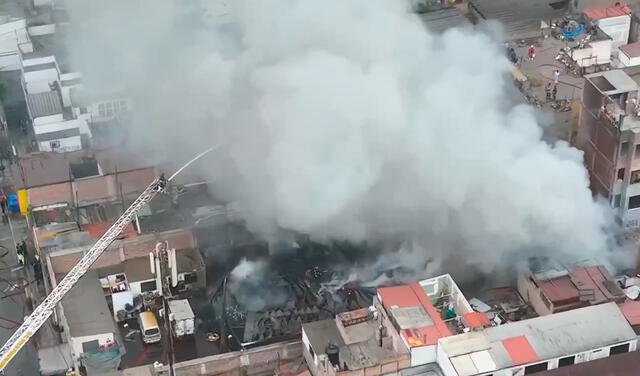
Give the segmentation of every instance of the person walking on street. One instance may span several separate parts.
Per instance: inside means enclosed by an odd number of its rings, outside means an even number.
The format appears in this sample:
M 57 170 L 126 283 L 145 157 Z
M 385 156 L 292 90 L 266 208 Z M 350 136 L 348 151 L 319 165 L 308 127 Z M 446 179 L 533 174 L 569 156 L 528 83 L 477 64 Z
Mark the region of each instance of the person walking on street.
M 551 98 L 551 84 L 550 82 L 546 84 L 545 89 L 546 99 L 548 102 Z
M 554 72 L 554 81 L 555 85 L 558 85 L 559 81 L 560 74 L 560 70 L 558 69 L 557 68 Z
M 557 91 L 557 85 L 555 85 L 553 86 L 552 95 L 552 100 L 555 101 L 556 101 Z
M 6 214 L 7 204 L 7 198 L 5 194 L 4 193 L 0 193 L 0 205 L 3 215 Z
M 536 53 L 536 51 L 534 45 L 530 45 L 529 49 L 528 50 L 528 54 L 529 60 L 533 61 L 535 57 Z

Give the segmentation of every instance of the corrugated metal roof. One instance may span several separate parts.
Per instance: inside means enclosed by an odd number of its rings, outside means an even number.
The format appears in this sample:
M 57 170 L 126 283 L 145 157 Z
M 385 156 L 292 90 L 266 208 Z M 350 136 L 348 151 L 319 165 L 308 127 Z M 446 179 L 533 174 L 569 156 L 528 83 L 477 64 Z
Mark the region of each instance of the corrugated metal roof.
M 118 264 L 122 262 L 120 255 L 120 249 L 124 253 L 125 260 L 148 257 L 148 252 L 154 249 L 155 245 L 158 241 L 168 241 L 171 247 L 177 250 L 184 250 L 196 248 L 196 242 L 193 233 L 189 230 L 180 229 L 151 234 L 147 234 L 141 235 L 135 238 L 119 240 L 114 241 L 93 266 L 94 269 Z M 75 250 L 53 252 L 51 255 L 51 263 L 54 273 L 67 273 L 79 260 L 82 255 L 83 248 L 79 248 Z
M 470 312 L 463 315 L 463 318 L 467 325 L 472 329 L 484 327 L 489 325 L 490 321 L 488 317 L 485 313 L 481 312 Z
M 562 16 L 566 10 L 562 8 L 556 9 L 549 5 L 554 1 L 542 0 L 470 0 L 469 7 L 482 18 L 486 20 L 496 20 L 503 24 L 508 40 L 541 36 L 541 31 L 540 26 L 542 20 L 548 20 Z
M 397 306 L 401 308 L 419 306 L 420 303 L 410 286 L 406 285 L 399 286 L 383 287 L 376 289 L 381 299 L 383 305 L 388 311 L 393 306 Z
M 615 303 L 606 303 L 540 317 L 489 328 L 484 331 L 492 342 L 524 335 L 540 359 L 550 359 L 561 355 L 578 353 L 635 338 L 635 334 L 618 307 Z
M 596 20 L 613 17 L 628 15 L 632 13 L 629 7 L 621 4 L 616 6 L 601 8 L 591 8 L 584 11 L 584 14 L 587 19 Z
M 53 115 L 62 113 L 62 108 L 61 99 L 58 93 L 54 91 L 50 91 L 46 92 L 33 94 L 27 94 L 26 99 L 30 114 L 34 118 Z
M 575 285 L 571 282 L 571 278 L 567 276 L 563 276 L 563 277 L 542 281 L 538 283 L 542 291 L 547 298 L 556 305 L 563 305 L 572 302 L 579 303 L 579 294 Z
M 80 162 L 82 158 L 91 157 L 96 159 L 104 175 L 112 174 L 117 171 L 119 175 L 124 172 L 145 169 L 149 169 L 153 168 L 144 157 L 138 154 L 121 148 L 115 149 L 110 148 L 101 150 L 84 150 L 64 153 L 46 152 L 38 152 L 25 154 L 20 157 L 19 162 L 20 166 L 25 178 L 25 187 L 27 188 L 69 181 L 70 177 L 70 164 Z
M 594 266 L 579 266 L 570 270 L 569 275 L 551 279 L 538 281 L 540 287 L 547 299 L 558 306 L 574 303 L 579 305 L 581 301 L 590 304 L 598 304 L 609 301 L 612 301 L 625 298 L 623 292 L 615 283 L 612 277 L 605 267 L 600 265 Z
M 451 358 L 461 355 L 488 350 L 498 369 L 508 368 L 515 365 L 550 359 L 600 348 L 615 344 L 633 340 L 637 336 L 615 303 L 605 303 L 550 315 L 488 328 L 482 331 L 461 334 L 440 339 L 439 344 L 447 356 Z
M 630 325 L 635 326 L 640 325 L 640 301 L 627 301 L 619 305 L 619 306 L 625 318 L 626 318 Z

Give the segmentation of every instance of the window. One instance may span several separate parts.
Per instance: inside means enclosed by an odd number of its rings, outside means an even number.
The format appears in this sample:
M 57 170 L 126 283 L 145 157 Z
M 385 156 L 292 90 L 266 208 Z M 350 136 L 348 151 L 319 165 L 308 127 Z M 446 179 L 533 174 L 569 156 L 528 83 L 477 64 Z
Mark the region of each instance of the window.
M 619 208 L 621 204 L 621 195 L 619 194 L 614 196 L 614 206 L 615 208 Z
M 617 174 L 617 179 L 622 180 L 624 180 L 625 173 L 625 169 L 623 168 L 619 168 Z
M 151 329 L 147 329 L 144 333 L 145 335 L 150 336 L 159 334 L 160 332 L 159 328 L 149 328 Z
M 524 374 L 527 375 L 545 371 L 549 368 L 548 367 L 547 361 L 543 363 L 536 364 L 529 366 L 525 367 L 525 371 Z
M 562 367 L 571 365 L 575 364 L 575 355 L 573 356 L 571 356 L 559 359 L 559 363 L 558 367 Z
M 188 273 L 184 275 L 184 283 L 189 284 L 196 283 L 197 281 L 197 274 L 195 273 Z
M 640 170 L 636 170 L 631 172 L 630 181 L 631 184 L 634 184 L 640 182 Z
M 629 352 L 629 343 L 610 347 L 610 355 L 625 353 Z
M 620 156 L 626 156 L 628 152 L 629 148 L 629 143 L 627 142 L 623 142 L 620 146 Z
M 629 198 L 628 210 L 629 209 L 634 209 L 640 207 L 640 195 L 636 195 Z
M 91 340 L 93 341 L 83 342 L 82 344 L 83 352 L 86 352 L 98 349 L 99 347 L 99 341 L 97 340 Z
M 154 280 L 152 281 L 142 282 L 140 285 L 141 292 L 143 292 L 154 291 L 156 288 L 156 281 Z

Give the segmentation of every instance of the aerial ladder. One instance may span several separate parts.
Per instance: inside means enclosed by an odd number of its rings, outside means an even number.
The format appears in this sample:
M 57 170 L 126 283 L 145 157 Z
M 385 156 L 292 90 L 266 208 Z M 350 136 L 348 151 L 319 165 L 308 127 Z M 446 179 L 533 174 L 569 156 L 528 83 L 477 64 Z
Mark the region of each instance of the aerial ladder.
M 0 349 L 0 376 L 4 371 L 6 366 L 52 314 L 56 306 L 90 268 L 91 266 L 133 219 L 136 213 L 152 200 L 157 194 L 165 191 L 167 183 L 192 163 L 218 146 L 212 146 L 192 159 L 167 179 L 162 175 L 154 180 L 99 239 L 81 259 L 55 287 L 45 299 L 23 322 L 4 345 Z
M 4 370 L 7 365 L 15 356 L 18 352 L 47 320 L 52 314 L 55 307 L 89 269 L 90 267 L 133 219 L 136 213 L 152 200 L 157 194 L 164 191 L 166 187 L 167 181 L 163 175 L 155 179 L 120 217 L 111 226 L 82 258 L 56 286 L 40 305 L 33 311 L 0 349 L 0 372 Z

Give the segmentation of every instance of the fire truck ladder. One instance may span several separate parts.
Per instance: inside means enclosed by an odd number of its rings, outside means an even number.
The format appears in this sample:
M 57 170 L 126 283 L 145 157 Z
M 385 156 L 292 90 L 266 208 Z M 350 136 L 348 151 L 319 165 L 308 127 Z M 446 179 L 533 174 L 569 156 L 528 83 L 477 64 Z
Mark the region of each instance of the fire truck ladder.
M 91 266 L 132 220 L 135 214 L 148 203 L 160 192 L 165 190 L 167 180 L 162 175 L 153 181 L 122 215 L 113 224 L 49 294 L 46 298 L 24 321 L 4 345 L 0 349 L 0 373 L 4 370 L 7 365 L 15 356 L 18 352 L 47 320 L 52 314 L 54 308 L 88 270 Z
M 122 231 L 132 220 L 136 213 L 148 203 L 159 193 L 165 191 L 167 183 L 195 161 L 220 146 L 214 145 L 196 156 L 179 169 L 167 179 L 162 175 L 154 180 L 119 218 L 113 224 L 49 294 L 46 298 L 24 321 L 4 345 L 0 349 L 0 375 L 2 375 L 6 366 L 52 314 L 55 307 L 72 288 L 113 241 L 119 236 Z
M 110 244 L 114 241 L 133 219 L 134 215 L 147 204 L 160 192 L 164 192 L 167 182 L 163 175 L 150 184 L 122 215 L 102 236 L 51 292 L 43 302 L 29 315 L 6 343 L 0 349 L 0 372 L 4 369 L 11 360 L 47 320 L 55 307 L 89 269 L 92 265 Z

